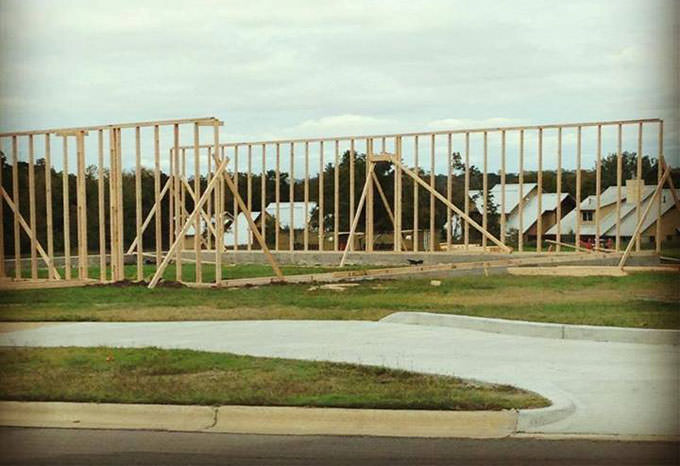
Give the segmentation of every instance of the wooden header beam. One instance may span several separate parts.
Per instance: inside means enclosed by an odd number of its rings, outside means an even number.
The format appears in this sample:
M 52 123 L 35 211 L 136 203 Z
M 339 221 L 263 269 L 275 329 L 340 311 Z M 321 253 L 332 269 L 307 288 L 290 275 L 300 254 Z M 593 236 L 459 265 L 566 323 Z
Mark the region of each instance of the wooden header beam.
M 383 152 L 383 153 L 371 155 L 369 160 L 372 162 L 390 162 L 392 161 L 392 157 L 394 157 L 394 154 Z
M 60 130 L 53 133 L 57 136 L 64 137 L 74 136 L 77 137 L 81 135 L 86 137 L 89 133 L 89 131 L 81 130 Z
M 204 124 L 208 126 L 215 126 L 215 122 L 219 122 L 222 126 L 223 122 L 215 117 L 204 117 L 168 120 L 162 120 L 139 122 L 101 125 L 82 127 L 59 128 L 36 130 L 6 132 L 0 133 L 0 137 L 24 136 L 40 134 L 72 132 L 105 130 L 112 129 L 118 129 L 172 125 L 186 124 L 193 123 Z
M 566 128 L 579 128 L 603 126 L 611 126 L 646 123 L 661 123 L 664 121 L 659 118 L 651 118 L 647 119 L 619 120 L 592 122 L 570 123 L 559 123 L 539 125 L 495 127 L 464 129 L 455 129 L 432 131 L 425 131 L 402 133 L 398 133 L 365 135 L 350 135 L 330 137 L 304 138 L 271 140 L 257 141 L 244 141 L 225 143 L 221 144 L 222 147 L 230 147 L 243 145 L 303 143 L 345 141 L 349 141 L 353 139 L 375 139 L 403 137 L 423 136 L 474 133 L 513 131 L 526 130 L 524 131 Z M 189 146 L 181 146 L 181 148 L 193 149 L 193 145 Z M 210 145 L 201 145 L 200 148 L 213 147 Z
M 211 127 L 218 126 L 224 126 L 224 122 L 220 120 L 216 119 L 212 119 L 214 120 L 200 120 L 195 123 L 199 126 L 207 126 Z

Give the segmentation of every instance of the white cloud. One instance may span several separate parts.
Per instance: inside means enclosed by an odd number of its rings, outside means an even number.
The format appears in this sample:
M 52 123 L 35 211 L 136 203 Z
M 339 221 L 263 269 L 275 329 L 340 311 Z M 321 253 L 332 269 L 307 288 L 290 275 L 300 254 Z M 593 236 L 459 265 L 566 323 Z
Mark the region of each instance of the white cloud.
M 225 120 L 229 132 L 248 139 L 350 134 L 412 130 L 647 117 L 661 117 L 667 120 L 667 153 L 677 156 L 678 123 L 677 60 L 674 32 L 678 3 L 672 0 L 599 2 L 584 0 L 561 2 L 518 0 L 508 3 L 486 0 L 475 2 L 444 0 L 417 3 L 408 0 L 357 2 L 271 0 L 207 1 L 74 1 L 5 0 L 0 3 L 0 103 L 0 128 L 9 129 L 62 126 L 213 114 Z
M 396 120 L 353 114 L 345 114 L 341 115 L 330 116 L 312 120 L 307 120 L 298 125 L 284 130 L 284 132 L 292 135 L 297 134 L 304 136 L 352 135 L 358 135 L 394 131 L 397 125 Z
M 529 124 L 525 121 L 520 119 L 501 117 L 491 117 L 493 118 L 479 119 L 457 119 L 451 118 L 431 121 L 427 125 L 428 129 L 436 130 L 457 129 L 493 128 L 507 126 L 519 126 Z

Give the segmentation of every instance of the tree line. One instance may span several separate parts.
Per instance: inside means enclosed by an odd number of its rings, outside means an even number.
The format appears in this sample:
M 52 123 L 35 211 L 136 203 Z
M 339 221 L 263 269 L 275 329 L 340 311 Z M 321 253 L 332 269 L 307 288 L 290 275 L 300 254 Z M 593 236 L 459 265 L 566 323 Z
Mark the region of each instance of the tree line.
M 90 166 L 86 168 L 85 181 L 87 204 L 87 225 L 88 247 L 91 252 L 99 252 L 98 201 L 98 172 L 96 167 Z M 134 169 L 122 173 L 124 248 L 128 248 L 136 235 L 136 198 Z M 60 254 L 64 250 L 63 219 L 63 173 L 52 168 L 50 174 L 52 189 L 53 240 L 55 252 Z M 46 248 L 47 239 L 45 184 L 46 174 L 44 158 L 35 161 L 35 196 L 36 228 L 38 241 Z M 339 165 L 339 231 L 348 231 L 350 227 L 349 211 L 350 203 L 349 189 L 350 152 L 346 151 L 341 157 Z M 334 226 L 334 195 L 335 166 L 329 162 L 323 169 L 324 229 L 329 232 Z M 462 210 L 464 206 L 464 167 L 459 153 L 452 153 L 450 160 L 452 167 L 452 202 Z M 69 195 L 70 237 L 72 253 L 76 251 L 77 240 L 76 193 L 76 174 L 68 174 L 67 185 Z M 28 162 L 18 162 L 19 209 L 25 220 L 29 222 Z M 403 229 L 413 229 L 413 180 L 405 175 L 402 180 Z M 141 169 L 141 191 L 143 219 L 154 205 L 154 174 L 152 170 Z M 390 163 L 376 163 L 375 172 L 391 207 L 394 199 L 394 168 Z M 379 194 L 374 192 L 374 231 L 379 232 L 391 232 L 393 228 Z M 7 203 L 3 203 L 3 225 L 5 256 L 14 254 L 13 216 Z M 365 182 L 366 168 L 366 154 L 355 153 L 354 165 L 355 169 L 354 200 L 357 205 Z M 602 159 L 602 189 L 616 185 L 616 154 L 609 154 Z M 658 160 L 646 155 L 641 159 L 643 178 L 646 184 L 656 184 Z M 429 227 L 429 193 L 420 187 L 418 204 L 420 229 Z M 595 193 L 596 183 L 595 166 L 582 170 L 581 198 Z M 169 196 L 165 195 L 161 203 L 163 249 L 169 248 Z M 0 166 L 3 188 L 12 196 L 12 167 L 4 154 L 0 152 Z M 623 180 L 636 177 L 637 154 L 630 152 L 623 152 Z M 260 211 L 262 174 L 254 173 L 251 178 L 253 211 Z M 576 170 L 562 170 L 562 191 L 576 196 Z M 275 201 L 276 172 L 269 169 L 265 174 L 267 204 Z M 557 173 L 553 170 L 543 170 L 543 192 L 556 192 Z M 470 190 L 482 190 L 483 175 L 478 166 L 470 165 Z M 104 186 L 104 205 L 107 224 L 105 237 L 108 245 L 109 173 L 106 169 L 102 179 Z M 289 202 L 290 177 L 283 171 L 280 175 L 280 201 Z M 446 206 L 435 200 L 434 211 L 436 225 L 440 230 L 446 222 Z M 320 176 L 316 174 L 309 179 L 309 200 L 318 204 Z M 155 245 L 155 222 L 151 221 L 144 235 L 143 242 L 145 249 L 153 249 Z M 489 230 L 498 235 L 498 215 L 494 206 L 490 206 L 488 214 Z M 294 199 L 301 202 L 304 197 L 304 179 L 294 179 Z M 446 174 L 436 174 L 434 181 L 435 187 L 441 194 L 446 192 L 447 178 Z M 241 172 L 238 182 L 240 195 L 245 199 L 247 190 L 247 177 Z M 30 252 L 30 239 L 21 231 L 22 256 Z M 226 188 L 225 212 L 233 214 L 233 197 Z M 489 189 L 501 181 L 499 173 L 487 173 Z M 524 183 L 536 182 L 538 174 L 534 171 L 524 171 Z M 312 213 L 311 229 L 318 229 L 318 209 Z M 505 183 L 517 183 L 518 173 L 507 173 Z M 185 206 L 189 212 L 193 209 L 193 201 L 187 193 Z M 160 182 L 162 188 L 168 179 L 167 173 L 161 173 Z M 361 215 L 358 230 L 365 229 L 365 216 Z M 676 170 L 673 174 L 676 185 L 680 185 L 680 173 Z M 200 179 L 202 192 L 208 184 L 205 176 Z M 429 184 L 429 174 L 420 169 L 419 173 Z M 476 233 L 471 229 L 472 239 Z

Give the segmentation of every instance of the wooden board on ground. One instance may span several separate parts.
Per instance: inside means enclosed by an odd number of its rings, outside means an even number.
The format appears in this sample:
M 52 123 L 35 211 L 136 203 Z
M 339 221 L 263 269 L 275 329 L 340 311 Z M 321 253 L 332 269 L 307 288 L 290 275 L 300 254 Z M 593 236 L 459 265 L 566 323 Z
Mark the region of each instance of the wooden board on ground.
M 94 284 L 101 284 L 102 282 L 96 279 L 76 280 L 58 280 L 36 279 L 4 279 L 0 279 L 0 290 L 17 290 L 42 289 L 63 288 L 84 286 Z
M 628 273 L 615 266 L 557 266 L 555 267 L 509 267 L 507 270 L 510 275 L 523 276 L 557 276 L 578 277 L 601 276 L 627 276 Z
M 674 265 L 669 265 L 647 266 L 625 266 L 623 271 L 630 272 L 661 272 L 680 273 L 680 265 Z
M 353 281 L 391 278 L 457 270 L 471 270 L 478 269 L 486 271 L 491 268 L 508 267 L 527 265 L 554 264 L 575 262 L 583 260 L 591 260 L 598 257 L 591 254 L 571 253 L 557 255 L 525 257 L 521 258 L 440 264 L 371 269 L 331 272 L 312 274 L 290 275 L 282 278 L 274 277 L 262 277 L 233 279 L 222 282 L 221 287 L 238 287 L 261 286 L 275 284 L 288 284 L 322 282 Z M 216 284 L 183 283 L 191 287 L 216 287 Z
M 448 245 L 444 242 L 440 242 L 439 245 L 441 251 L 454 252 L 464 252 L 468 253 L 473 252 L 482 252 L 501 253 L 508 254 L 498 246 L 486 246 L 486 248 L 480 245 L 476 244 L 471 244 L 467 246 L 460 244 L 456 244 Z
M 662 265 L 660 266 L 626 266 L 623 270 L 616 266 L 565 266 L 543 267 L 509 267 L 507 272 L 511 275 L 524 276 L 562 276 L 577 277 L 600 276 L 626 276 L 630 273 L 643 272 L 659 272 L 680 273 L 680 266 L 674 265 Z

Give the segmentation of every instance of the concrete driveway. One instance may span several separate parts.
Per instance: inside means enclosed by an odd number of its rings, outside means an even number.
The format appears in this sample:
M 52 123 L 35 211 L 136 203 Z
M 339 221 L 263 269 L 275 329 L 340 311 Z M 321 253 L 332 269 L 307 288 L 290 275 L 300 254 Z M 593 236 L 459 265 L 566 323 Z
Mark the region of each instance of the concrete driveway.
M 677 346 L 562 340 L 496 334 L 460 329 L 358 321 L 253 321 L 201 322 L 117 323 L 74 323 L 16 331 L 0 335 L 0 346 L 95 346 L 180 348 L 254 355 L 378 365 L 427 373 L 436 373 L 511 385 L 538 392 L 554 401 L 559 412 L 554 423 L 547 416 L 534 425 L 529 421 L 522 430 L 529 432 L 640 435 L 677 435 L 680 431 L 680 350 Z

